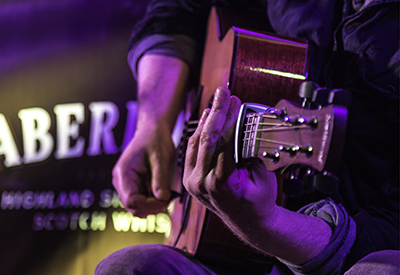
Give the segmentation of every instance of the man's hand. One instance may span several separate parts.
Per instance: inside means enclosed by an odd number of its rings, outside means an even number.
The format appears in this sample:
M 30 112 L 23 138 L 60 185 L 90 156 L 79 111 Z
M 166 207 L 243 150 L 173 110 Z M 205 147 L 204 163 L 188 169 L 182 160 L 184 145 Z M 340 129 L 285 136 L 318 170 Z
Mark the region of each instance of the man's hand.
M 256 159 L 252 159 L 236 167 L 233 156 L 234 140 L 234 129 L 240 106 L 240 100 L 234 96 L 230 97 L 228 88 L 221 87 L 217 90 L 211 110 L 205 110 L 195 133 L 191 138 L 188 145 L 184 174 L 184 184 L 188 191 L 202 203 L 219 216 L 237 234 L 248 241 L 249 232 L 242 231 L 264 224 L 265 220 L 273 218 L 271 211 L 275 211 L 277 190 L 275 174 L 267 171 L 263 163 Z
M 150 127 L 142 131 L 136 132 L 134 137 L 122 154 L 115 166 L 113 170 L 113 184 L 120 195 L 121 201 L 127 210 L 139 217 L 145 217 L 149 214 L 155 214 L 165 210 L 169 202 L 170 196 L 170 191 L 169 170 L 175 150 L 170 133 L 168 129 L 164 129 L 160 128 L 153 129 Z

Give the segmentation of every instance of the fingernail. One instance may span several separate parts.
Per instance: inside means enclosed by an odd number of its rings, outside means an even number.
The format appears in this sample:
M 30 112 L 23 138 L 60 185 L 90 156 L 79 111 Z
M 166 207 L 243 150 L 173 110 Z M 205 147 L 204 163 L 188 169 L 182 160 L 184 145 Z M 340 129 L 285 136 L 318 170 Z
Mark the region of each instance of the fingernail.
M 211 110 L 207 108 L 207 109 L 204 110 L 201 116 L 199 123 L 200 125 L 204 123 L 210 111 Z
M 217 97 L 226 98 L 228 95 L 229 97 L 228 91 L 222 87 L 218 87 L 216 91 L 216 95 Z
M 231 98 L 231 106 L 234 107 L 238 106 L 240 103 L 240 101 L 237 97 L 233 96 Z

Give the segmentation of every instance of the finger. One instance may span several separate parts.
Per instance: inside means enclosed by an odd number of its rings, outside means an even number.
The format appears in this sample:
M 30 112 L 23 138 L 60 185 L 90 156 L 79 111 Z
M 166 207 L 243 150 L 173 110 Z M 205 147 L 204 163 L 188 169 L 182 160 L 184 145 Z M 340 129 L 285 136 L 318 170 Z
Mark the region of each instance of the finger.
M 129 206 L 128 210 L 135 216 L 143 218 L 150 214 L 157 214 L 166 210 L 168 205 L 168 202 L 161 201 L 153 197 L 149 197 L 139 194 L 135 194 L 137 195 L 130 196 L 127 203 Z
M 235 128 L 236 128 L 236 123 L 238 116 L 241 104 L 241 102 L 239 98 L 233 95 L 230 99 L 230 103 L 228 113 L 227 112 L 225 123 L 222 130 L 220 142 L 219 146 L 225 148 L 227 147 L 231 150 L 227 150 L 227 152 L 231 153 L 232 157 L 233 155 L 234 149 L 233 145 Z
M 221 137 L 219 143 L 220 148 L 223 152 L 218 159 L 217 166 L 215 171 L 217 178 L 221 179 L 227 177 L 232 171 L 236 169 L 236 165 L 234 163 L 234 133 L 237 119 L 240 108 L 241 102 L 239 98 L 232 96 L 230 102 L 229 110 L 226 116 L 226 120 L 221 133 Z
M 198 194 L 199 187 L 201 186 L 201 177 L 199 178 L 195 168 L 196 168 L 199 143 L 200 136 L 202 132 L 205 122 L 210 112 L 209 108 L 204 110 L 199 122 L 198 126 L 195 132 L 188 141 L 185 164 L 183 179 L 183 184 L 188 192 L 192 194 Z
M 203 112 L 195 132 L 190 138 L 188 141 L 186 152 L 185 163 L 185 170 L 190 171 L 192 171 L 196 165 L 197 159 L 198 150 L 199 142 L 200 135 L 202 131 L 205 122 L 210 112 L 210 108 L 206 108 Z
M 226 114 L 228 113 L 230 102 L 230 92 L 227 88 L 223 87 L 219 87 L 216 91 L 211 111 L 207 118 L 201 133 L 199 143 L 199 150 L 198 154 L 197 165 L 199 165 L 201 174 L 204 176 L 211 170 L 211 166 L 215 153 L 218 141 L 221 135 L 222 130 L 225 123 L 226 118 Z
M 151 154 L 150 159 L 151 181 L 151 189 L 153 194 L 156 199 L 166 202 L 168 202 L 170 198 L 171 194 L 170 173 L 170 168 L 174 151 L 171 149 L 174 148 L 172 144 L 168 147 L 159 147 Z
M 152 183 L 151 181 L 152 192 L 155 198 L 161 201 L 167 202 L 170 198 L 171 193 L 170 192 L 170 188 L 169 169 L 168 169 L 170 162 L 165 160 L 163 161 L 166 163 L 158 163 L 159 159 L 157 159 L 157 163 L 153 163 L 151 168 L 152 174 Z
M 129 149 L 130 151 L 131 146 L 128 146 L 126 150 L 122 154 L 113 168 L 112 173 L 112 182 L 115 188 L 120 194 L 120 196 L 127 193 L 127 196 L 134 194 L 146 194 L 149 190 L 145 187 L 144 182 L 147 180 L 143 177 L 139 176 L 145 174 L 140 170 L 144 169 L 138 164 L 130 156 Z
M 118 166 L 113 169 L 113 184 L 116 189 L 120 195 L 121 201 L 125 208 L 129 211 L 134 215 L 140 217 L 145 217 L 149 214 L 156 214 L 163 211 L 167 208 L 167 202 L 160 201 L 153 197 L 148 197 L 143 190 L 144 180 L 142 179 L 132 170 L 128 175 L 125 170 Z

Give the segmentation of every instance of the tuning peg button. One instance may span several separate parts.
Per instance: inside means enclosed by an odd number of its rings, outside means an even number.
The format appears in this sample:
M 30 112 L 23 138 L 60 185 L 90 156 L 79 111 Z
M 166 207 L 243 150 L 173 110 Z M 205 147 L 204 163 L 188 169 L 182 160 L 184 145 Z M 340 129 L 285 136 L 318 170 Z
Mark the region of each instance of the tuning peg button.
M 315 117 L 311 118 L 308 122 L 307 120 L 307 125 L 308 125 L 313 128 L 317 128 L 318 124 L 318 120 L 317 117 Z
M 300 150 L 303 154 L 304 152 L 308 158 L 312 156 L 314 149 L 312 145 L 306 145 L 308 146 L 304 146 L 300 148 Z
M 264 158 L 269 158 L 274 162 L 272 163 L 276 163 L 278 162 L 280 157 L 280 153 L 277 151 L 272 152 L 274 153 L 269 153 L 265 151 L 264 150 L 263 154 L 262 154 Z

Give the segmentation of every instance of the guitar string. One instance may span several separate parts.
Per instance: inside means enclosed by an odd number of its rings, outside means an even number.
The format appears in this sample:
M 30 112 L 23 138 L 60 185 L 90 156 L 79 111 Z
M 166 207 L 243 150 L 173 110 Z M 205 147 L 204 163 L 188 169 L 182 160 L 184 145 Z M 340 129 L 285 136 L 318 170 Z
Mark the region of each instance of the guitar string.
M 304 125 L 294 126 L 293 124 L 275 123 L 245 123 L 246 129 L 250 128 L 250 130 L 244 130 L 246 137 L 248 133 L 265 132 L 270 132 L 285 131 L 303 129 L 309 129 L 309 125 Z M 252 141 L 263 141 L 267 143 L 274 144 L 280 144 L 286 146 L 290 146 L 293 144 L 278 142 L 280 141 L 270 140 L 272 139 L 254 138 L 250 136 L 248 138 L 244 138 L 243 141 L 246 145 L 243 146 L 244 150 L 247 149 L 247 155 L 251 149 L 255 148 L 256 146 Z M 186 127 L 185 129 L 187 133 L 191 133 L 195 132 L 197 128 L 198 120 L 190 120 L 186 122 L 186 124 L 194 127 Z M 274 126 L 270 128 L 254 129 L 256 125 L 267 126 Z M 260 117 L 267 118 L 276 118 L 275 116 L 269 115 L 263 115 Z M 267 146 L 258 146 L 260 148 L 275 148 L 272 146 L 265 145 Z M 252 119 L 253 122 L 257 115 L 254 116 L 249 116 L 249 119 Z M 190 137 L 186 136 L 187 141 Z M 251 142 L 246 143 L 246 141 L 250 141 Z
M 295 126 L 291 123 L 267 123 L 261 122 L 263 123 L 246 123 L 246 129 L 248 129 L 247 125 L 251 125 L 251 130 L 245 130 L 245 136 L 251 136 L 248 138 L 243 140 L 244 146 L 247 150 L 247 156 L 249 151 L 252 151 L 256 146 L 253 141 L 265 141 L 267 144 L 266 146 L 258 146 L 258 148 L 274 148 L 272 145 L 268 147 L 268 144 L 275 144 L 279 144 L 285 146 L 291 146 L 292 144 L 280 142 L 275 140 L 254 137 L 254 135 L 249 135 L 248 133 L 268 132 L 287 131 L 306 129 L 311 128 L 307 125 L 301 125 Z M 276 119 L 276 116 L 266 115 L 252 115 L 248 117 L 253 122 L 257 116 L 259 117 Z M 255 127 L 260 126 L 268 126 L 268 128 L 262 128 L 260 129 Z
M 302 129 L 309 129 L 310 127 L 306 125 L 293 126 L 280 124 L 269 124 L 271 125 L 264 124 L 260 124 L 258 125 L 267 126 L 277 126 L 275 127 L 270 128 L 272 129 L 266 128 L 258 129 L 255 131 L 260 132 L 264 132 L 281 131 L 295 130 Z M 281 127 L 283 128 L 280 128 Z M 246 134 L 246 131 L 245 132 Z

